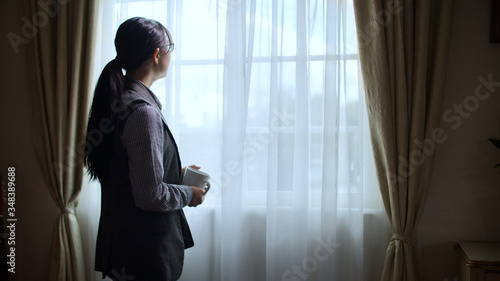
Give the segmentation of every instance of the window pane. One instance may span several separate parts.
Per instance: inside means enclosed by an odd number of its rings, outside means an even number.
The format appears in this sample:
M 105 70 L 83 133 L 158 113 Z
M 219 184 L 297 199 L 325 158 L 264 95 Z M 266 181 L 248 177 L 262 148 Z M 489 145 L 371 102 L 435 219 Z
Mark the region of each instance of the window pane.
M 278 45 L 280 48 L 278 54 L 285 56 L 292 56 L 296 54 L 297 36 L 296 32 L 297 30 L 297 0 L 282 0 L 278 6 L 279 9 L 278 14 L 278 26 L 280 27 L 278 30 Z
M 255 126 L 268 128 L 269 123 L 268 119 L 269 115 L 270 95 L 275 94 L 270 92 L 270 73 L 271 63 L 253 63 L 252 66 L 251 76 L 249 92 L 247 126 L 251 127 Z
M 309 41 L 309 55 L 323 55 L 325 51 L 325 28 L 324 24 L 325 20 L 324 15 L 325 11 L 324 10 L 325 4 L 317 1 L 311 1 L 309 4 L 309 10 L 310 24 L 309 28 L 310 32 Z
M 210 1 L 183 0 L 182 5 L 181 34 L 174 34 L 174 43 L 177 39 L 181 44 L 181 59 L 191 60 L 204 59 L 217 59 L 217 48 L 222 46 L 217 46 L 217 19 L 216 14 L 217 10 L 212 5 Z
M 346 3 L 347 7 L 347 11 L 344 16 L 345 18 L 346 16 L 346 26 L 345 30 L 346 34 L 345 39 L 346 37 L 346 48 L 345 52 L 348 54 L 357 54 L 358 52 L 357 32 L 356 29 L 353 1 L 347 1 L 343 2 Z
M 280 111 L 283 110 L 288 114 L 295 114 L 295 105 L 296 83 L 296 62 L 286 62 L 284 63 L 278 64 L 278 77 L 277 81 L 278 85 L 278 103 L 280 106 Z M 287 124 L 282 124 L 292 128 L 295 124 L 295 119 L 291 119 Z
M 364 104 L 360 104 L 360 98 L 358 75 L 358 61 L 354 60 L 348 60 L 345 64 L 346 79 L 345 82 L 345 90 L 346 96 L 345 103 L 346 101 L 345 107 L 346 121 L 347 125 L 359 125 L 362 111 Z
M 215 128 L 218 124 L 218 109 L 219 105 L 218 88 L 218 65 L 184 65 L 180 70 L 180 88 L 177 94 L 179 99 L 180 108 L 178 110 L 178 124 L 183 127 L 205 128 L 210 127 Z
M 323 61 L 314 61 L 309 63 L 309 89 L 311 108 L 311 126 L 322 126 L 323 122 L 324 98 L 324 90 L 325 86 L 324 81 L 324 65 L 325 65 Z

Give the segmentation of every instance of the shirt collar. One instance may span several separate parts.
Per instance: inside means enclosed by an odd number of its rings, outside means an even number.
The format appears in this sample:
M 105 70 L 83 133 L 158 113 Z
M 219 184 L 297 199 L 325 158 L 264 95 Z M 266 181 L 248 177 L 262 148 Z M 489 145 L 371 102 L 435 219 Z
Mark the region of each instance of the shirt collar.
M 161 111 L 162 105 L 158 98 L 156 96 L 142 81 L 126 76 L 125 77 L 126 81 L 126 85 L 147 101 L 153 105 L 158 107 Z

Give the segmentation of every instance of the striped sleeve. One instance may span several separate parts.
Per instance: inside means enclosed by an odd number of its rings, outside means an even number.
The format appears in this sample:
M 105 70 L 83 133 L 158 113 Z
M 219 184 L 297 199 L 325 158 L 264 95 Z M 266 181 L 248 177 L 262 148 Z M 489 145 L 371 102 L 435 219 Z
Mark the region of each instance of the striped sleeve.
M 147 105 L 139 108 L 130 115 L 125 124 L 123 133 L 122 142 L 127 152 L 129 159 L 130 179 L 135 205 L 143 210 L 163 212 L 175 211 L 182 208 L 190 203 L 193 195 L 190 186 L 173 184 L 163 182 L 164 170 L 163 164 L 164 136 L 162 120 L 159 112 L 153 106 Z

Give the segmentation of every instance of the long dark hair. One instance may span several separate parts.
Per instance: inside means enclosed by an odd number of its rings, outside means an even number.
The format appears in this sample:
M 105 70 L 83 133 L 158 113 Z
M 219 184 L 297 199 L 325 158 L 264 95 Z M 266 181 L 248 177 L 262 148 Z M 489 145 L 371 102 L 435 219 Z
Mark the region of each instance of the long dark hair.
M 113 141 L 113 134 L 109 131 L 110 125 L 114 120 L 113 103 L 118 101 L 124 89 L 125 83 L 122 69 L 128 72 L 133 72 L 141 67 L 143 63 L 152 57 L 157 47 L 162 51 L 168 50 L 168 44 L 171 44 L 171 37 L 169 32 L 162 24 L 155 20 L 147 19 L 140 17 L 135 17 L 127 20 L 121 24 L 117 31 L 115 39 L 115 45 L 117 56 L 105 66 L 98 80 L 95 90 L 87 127 L 86 138 L 84 153 L 84 162 L 92 179 L 99 179 L 101 182 L 106 176 L 112 149 Z

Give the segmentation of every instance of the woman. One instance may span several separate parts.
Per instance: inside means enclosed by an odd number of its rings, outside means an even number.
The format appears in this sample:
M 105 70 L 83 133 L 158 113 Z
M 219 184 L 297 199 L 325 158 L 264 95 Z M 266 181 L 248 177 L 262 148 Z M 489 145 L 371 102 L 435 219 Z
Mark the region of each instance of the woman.
M 136 17 L 128 20 L 121 24 L 115 38 L 117 57 L 107 64 L 101 74 L 96 87 L 87 129 L 85 156 L 85 163 L 92 178 L 100 180 L 102 196 L 101 214 L 97 239 L 95 269 L 115 280 L 177 280 L 181 274 L 183 265 L 184 249 L 193 246 L 193 240 L 182 209 L 185 205 L 196 206 L 202 203 L 204 193 L 200 188 L 180 185 L 182 171 L 176 144 L 161 112 L 161 104 L 149 88 L 157 80 L 166 76 L 174 44 L 167 29 L 157 21 Z M 125 77 L 121 69 L 126 71 Z

